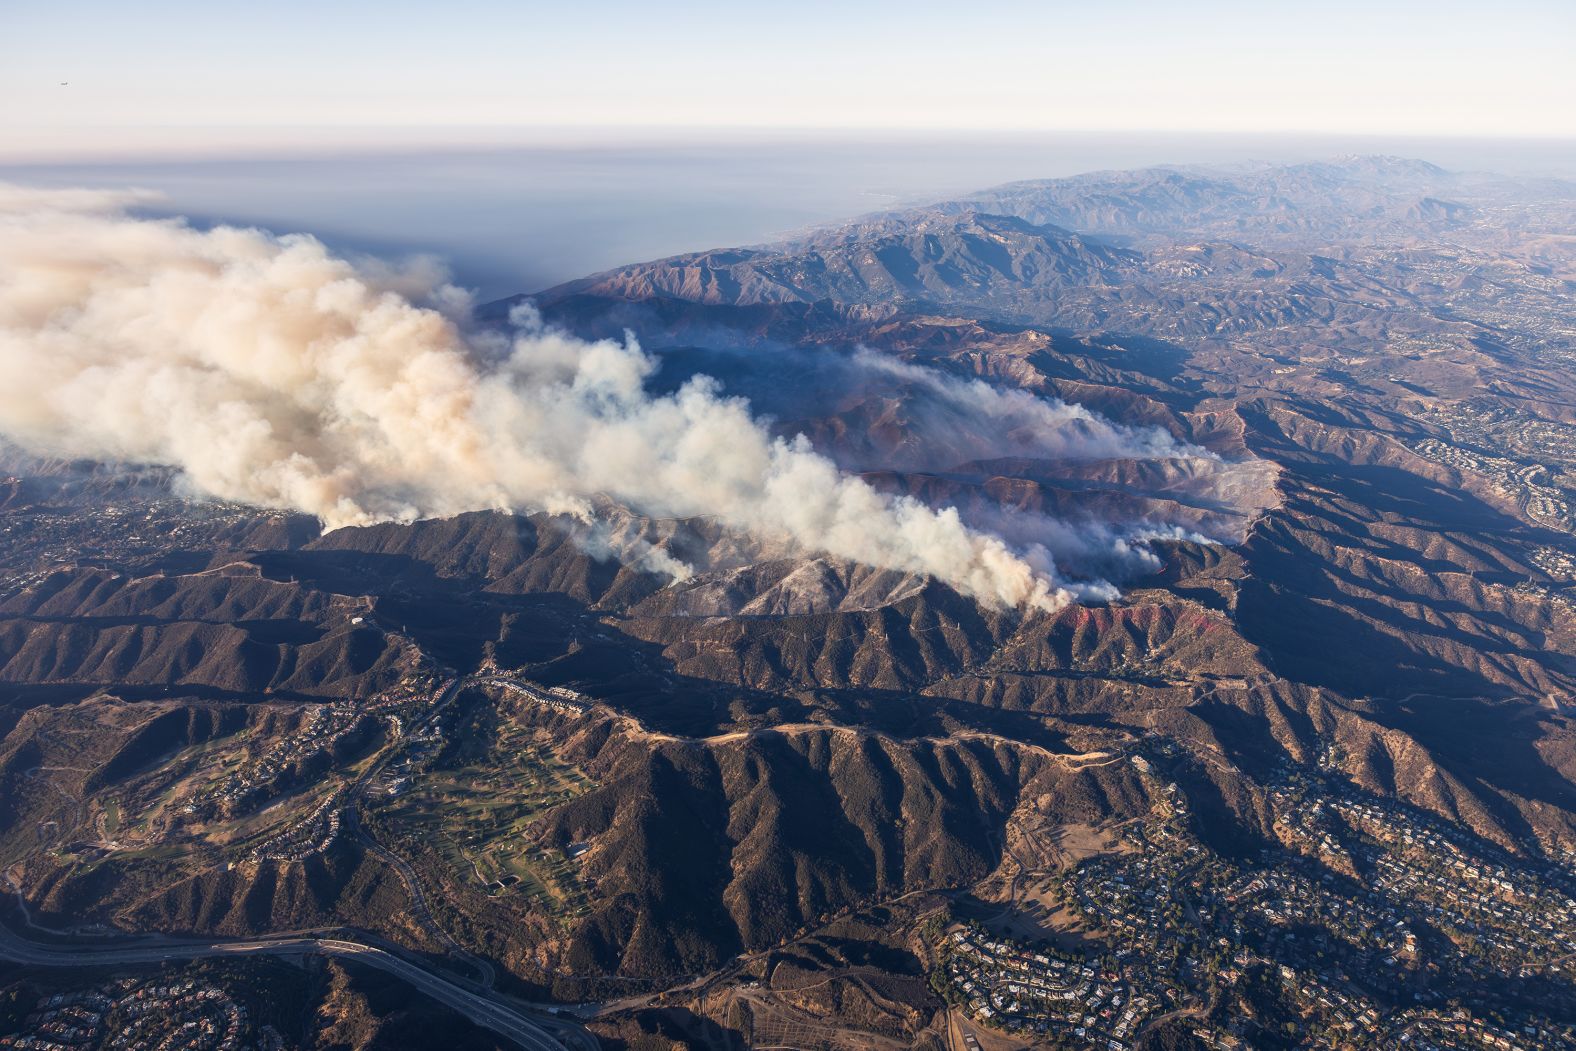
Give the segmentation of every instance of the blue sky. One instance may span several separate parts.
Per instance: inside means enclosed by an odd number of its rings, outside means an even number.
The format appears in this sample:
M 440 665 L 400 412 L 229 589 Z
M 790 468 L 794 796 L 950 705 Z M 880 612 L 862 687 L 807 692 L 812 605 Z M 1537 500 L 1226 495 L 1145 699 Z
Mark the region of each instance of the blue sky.
M 226 128 L 239 139 L 271 128 L 530 127 L 649 129 L 688 127 L 1270 131 L 1442 135 L 1576 136 L 1576 3 L 1564 0 L 1505 0 L 1499 3 L 1329 2 L 974 0 L 968 3 L 640 3 L 612 0 L 590 5 L 472 0 L 446 3 L 183 0 L 7 0 L 0 8 L 0 130 L 14 146 L 90 147 L 160 127 L 170 143 L 195 128 Z

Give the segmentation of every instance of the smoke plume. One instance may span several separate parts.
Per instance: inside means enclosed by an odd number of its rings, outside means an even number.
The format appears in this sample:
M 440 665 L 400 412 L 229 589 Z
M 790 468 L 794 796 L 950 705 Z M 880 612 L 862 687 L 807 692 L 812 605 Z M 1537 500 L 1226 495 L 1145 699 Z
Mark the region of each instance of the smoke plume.
M 987 602 L 1054 609 L 1069 600 L 1043 550 L 1011 551 L 1000 539 L 965 528 L 956 513 L 881 494 L 798 441 L 773 440 L 743 404 L 700 377 L 668 396 L 651 397 L 644 388 L 654 364 L 632 341 L 584 343 L 524 315 L 511 342 L 462 335 L 463 297 L 424 271 L 352 265 L 311 238 L 134 218 L 123 211 L 132 199 L 99 193 L 7 189 L 0 192 L 0 433 L 36 453 L 178 466 L 192 486 L 216 497 L 314 513 L 330 528 L 499 507 L 588 514 L 592 497 L 603 496 L 657 516 L 713 515 L 738 530 L 788 536 L 800 546 L 861 562 L 931 575 Z
M 585 342 L 544 324 L 531 308 L 516 310 L 510 335 L 467 331 L 468 299 L 428 263 L 399 268 L 336 257 L 312 237 L 141 218 L 129 213 L 138 195 L 0 187 L 0 435 L 39 455 L 175 466 L 189 487 L 218 498 L 314 514 L 329 528 L 445 516 L 477 509 L 545 511 L 594 521 L 594 507 L 609 500 L 651 517 L 711 516 L 726 527 L 877 567 L 929 575 L 987 603 L 1055 610 L 1080 596 L 1107 592 L 1063 579 L 1047 545 L 967 525 L 957 511 L 878 491 L 798 438 L 773 437 L 741 399 L 726 396 L 716 381 L 700 375 L 659 396 L 648 383 L 657 365 L 633 340 Z M 1170 436 L 1123 430 L 1069 406 L 1046 407 L 1027 395 L 1004 397 L 983 386 L 946 389 L 979 418 L 1004 423 L 1037 453 L 1176 456 Z M 688 569 L 658 548 L 633 552 L 645 566 L 681 578 Z M 1106 544 L 1119 557 L 1124 539 Z M 928 382 L 920 369 L 904 378 Z

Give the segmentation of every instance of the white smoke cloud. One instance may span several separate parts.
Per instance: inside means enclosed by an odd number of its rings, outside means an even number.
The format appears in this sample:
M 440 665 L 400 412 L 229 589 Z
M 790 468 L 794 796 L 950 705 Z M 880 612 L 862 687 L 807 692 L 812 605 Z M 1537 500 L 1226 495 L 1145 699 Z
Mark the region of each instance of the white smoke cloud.
M 996 387 L 977 379 L 964 380 L 861 348 L 854 356 L 855 365 L 869 372 L 886 375 L 927 392 L 950 412 L 944 418 L 932 407 L 926 418 L 925 438 L 941 442 L 946 453 L 960 462 L 964 459 L 1013 456 L 1082 460 L 1121 458 L 1180 459 L 1219 463 L 1219 457 L 1199 447 L 1180 441 L 1159 427 L 1129 427 L 1104 419 L 1086 408 L 1019 389 Z M 927 462 L 936 463 L 932 452 Z
M 0 434 L 39 454 L 175 466 L 196 489 L 220 498 L 314 513 L 329 527 L 443 516 L 486 507 L 588 515 L 592 500 L 606 498 L 656 517 L 714 516 L 725 525 L 870 565 L 930 575 L 988 603 L 1056 610 L 1074 598 L 1044 546 L 1009 544 L 965 525 L 956 512 L 881 493 L 798 440 L 773 439 L 747 409 L 703 376 L 660 398 L 645 389 L 655 364 L 633 341 L 584 343 L 523 313 L 513 339 L 467 336 L 461 328 L 466 298 L 422 266 L 398 270 L 336 258 L 314 239 L 223 227 L 202 231 L 175 220 L 148 220 L 126 214 L 135 196 L 0 187 Z
M 893 449 L 888 466 L 904 469 L 935 470 L 999 458 L 1025 458 L 1061 468 L 1069 479 L 1080 474 L 1077 465 L 1100 461 L 1142 461 L 1155 468 L 1134 486 L 1152 497 L 1173 497 L 1204 512 L 1185 529 L 1182 523 L 1129 516 L 1119 525 L 1078 524 L 1076 536 L 1069 535 L 1068 525 L 1038 517 L 1041 541 L 1061 559 L 1069 553 L 1104 556 L 1119 547 L 1161 539 L 1185 539 L 1208 542 L 1241 542 L 1249 525 L 1278 499 L 1274 486 L 1279 469 L 1270 461 L 1254 458 L 1229 460 L 1155 426 L 1128 426 L 1108 420 L 1084 407 L 1021 389 L 996 387 L 977 379 L 964 379 L 861 349 L 852 360 L 865 373 L 891 377 L 924 397 L 916 407 L 923 448 Z M 1155 557 L 1147 551 L 1134 551 L 1137 563 L 1153 565 Z M 1006 537 L 1014 534 L 992 522 L 988 531 Z

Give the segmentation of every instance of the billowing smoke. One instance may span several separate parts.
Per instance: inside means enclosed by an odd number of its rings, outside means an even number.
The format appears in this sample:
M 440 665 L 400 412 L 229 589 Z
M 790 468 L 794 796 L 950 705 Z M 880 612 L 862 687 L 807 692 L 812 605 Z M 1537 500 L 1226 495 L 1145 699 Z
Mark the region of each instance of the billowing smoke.
M 1110 458 L 1182 458 L 1217 459 L 1204 450 L 1178 441 L 1161 428 L 1130 428 L 1102 418 L 1085 408 L 1017 389 L 994 387 L 978 379 L 963 380 L 862 349 L 853 358 L 854 365 L 868 373 L 885 376 L 925 395 L 924 448 L 899 449 L 890 466 L 916 468 L 990 457 L 1022 457 L 1086 460 Z
M 1077 522 L 1077 535 L 1069 534 L 1067 524 L 1039 518 L 1032 528 L 1041 532 L 1036 538 L 1058 555 L 1131 555 L 1150 563 L 1153 558 L 1130 547 L 1136 541 L 1171 538 L 1240 543 L 1252 521 L 1275 499 L 1274 482 L 1279 469 L 1271 462 L 1255 458 L 1228 460 L 1154 426 L 1134 427 L 1112 422 L 1081 406 L 1019 389 L 993 386 L 978 379 L 964 379 L 861 349 L 851 361 L 867 375 L 884 375 L 904 385 L 903 396 L 920 423 L 902 448 L 885 451 L 880 467 L 969 474 L 972 462 L 1026 459 L 1062 472 L 1063 480 L 1080 477 L 1125 484 L 1152 497 L 1167 497 L 1192 506 L 1198 513 L 1188 523 L 1130 513 L 1119 516 L 1120 526 L 1099 526 L 1087 521 Z M 1109 464 L 1146 461 L 1147 477 L 1111 479 Z M 989 532 L 1006 536 L 1016 531 L 992 516 Z M 1095 461 L 1108 461 L 1107 470 L 1087 466 Z
M 817 450 L 849 472 L 945 478 L 926 502 L 958 506 L 966 524 L 1008 540 L 1009 544 L 1041 543 L 1075 574 L 1128 576 L 1153 569 L 1158 560 L 1142 546 L 1148 540 L 1181 539 L 1238 543 L 1262 512 L 1277 501 L 1275 464 L 1249 456 L 1227 458 L 1183 440 L 1160 426 L 1127 426 L 1044 393 L 983 382 L 971 371 L 972 361 L 941 357 L 926 367 L 865 348 L 813 347 L 741 338 L 736 331 L 707 329 L 680 333 L 678 346 L 661 349 L 662 371 L 656 382 L 674 390 L 685 375 L 723 375 L 729 392 L 742 393 L 777 435 L 810 434 Z M 993 479 L 1022 479 L 1070 495 L 1033 513 L 1004 514 L 999 492 L 988 492 Z M 664 334 L 665 325 L 624 306 L 611 313 Z
M 987 602 L 1055 609 L 1071 599 L 1043 548 L 1010 549 L 1001 539 L 965 527 L 956 512 L 882 494 L 800 442 L 772 439 L 740 400 L 724 397 L 714 382 L 698 377 L 670 395 L 652 397 L 644 386 L 655 365 L 632 341 L 584 343 L 522 315 L 513 339 L 466 338 L 459 325 L 465 298 L 421 269 L 396 271 L 335 258 L 313 239 L 222 227 L 202 232 L 178 221 L 141 219 L 126 214 L 129 197 L 7 188 L 0 192 L 0 433 L 35 453 L 176 466 L 195 489 L 221 498 L 314 513 L 329 527 L 502 508 L 589 514 L 591 499 L 602 496 L 654 516 L 713 516 L 734 529 L 787 537 L 801 547 L 872 565 L 931 575 Z
M 1179 533 L 1170 523 L 1072 526 L 1042 515 L 970 514 L 878 490 L 795 436 L 775 436 L 716 381 L 700 374 L 661 394 L 651 390 L 656 363 L 632 338 L 587 342 L 544 324 L 531 307 L 516 309 L 509 335 L 466 328 L 469 300 L 428 263 L 396 267 L 335 257 L 313 238 L 137 217 L 126 211 L 144 197 L 91 191 L 49 191 L 0 186 L 0 435 L 37 454 L 175 467 L 188 487 L 213 497 L 316 514 L 327 528 L 443 516 L 479 509 L 542 511 L 579 518 L 582 542 L 680 580 L 691 571 L 683 562 L 627 530 L 615 535 L 597 515 L 612 503 L 652 518 L 709 517 L 731 530 L 872 566 L 931 576 L 987 603 L 1054 610 L 1079 597 L 1109 598 L 1116 592 L 1102 580 L 1069 580 L 1057 571 L 1057 555 L 1091 564 L 1145 562 L 1144 539 Z M 1122 428 L 1074 406 L 942 377 L 923 369 L 856 354 L 855 368 L 927 390 L 937 409 L 914 456 L 1021 455 L 1078 460 L 1105 457 L 1182 458 L 1211 470 L 1220 461 L 1153 428 Z

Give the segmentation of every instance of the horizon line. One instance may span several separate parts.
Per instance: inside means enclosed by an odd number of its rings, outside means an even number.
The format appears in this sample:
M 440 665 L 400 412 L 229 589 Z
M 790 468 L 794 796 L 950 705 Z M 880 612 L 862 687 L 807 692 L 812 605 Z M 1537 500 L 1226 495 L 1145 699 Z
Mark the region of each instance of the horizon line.
M 1032 126 L 1012 127 L 955 126 L 759 124 L 282 124 L 233 125 L 179 124 L 51 126 L 8 123 L 0 126 L 8 139 L 0 148 L 0 166 L 23 167 L 61 164 L 303 157 L 394 154 L 440 149 L 449 151 L 517 149 L 575 150 L 683 147 L 687 145 L 763 145 L 775 142 L 816 140 L 834 145 L 871 139 L 918 144 L 960 139 L 1006 141 L 1046 136 L 1073 139 L 1140 139 L 1184 141 L 1270 140 L 1281 146 L 1322 141 L 1429 144 L 1496 144 L 1553 147 L 1576 144 L 1576 133 L 1383 131 L 1326 129 L 1108 128 Z M 96 133 L 113 135 L 116 141 L 89 141 Z M 357 141 L 325 141 L 351 132 Z M 192 141 L 192 136 L 216 135 L 207 141 Z

